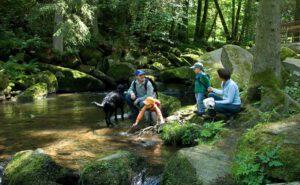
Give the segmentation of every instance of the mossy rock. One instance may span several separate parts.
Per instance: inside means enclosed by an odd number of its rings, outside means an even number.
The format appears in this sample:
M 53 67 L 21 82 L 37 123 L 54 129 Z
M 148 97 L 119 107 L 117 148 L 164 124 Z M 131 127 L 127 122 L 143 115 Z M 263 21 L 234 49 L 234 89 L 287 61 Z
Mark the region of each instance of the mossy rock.
M 56 164 L 49 156 L 38 151 L 26 150 L 28 151 L 22 151 L 15 154 L 12 159 L 8 164 L 5 169 L 4 174 L 3 184 L 6 185 L 59 185 L 56 183 L 56 179 L 66 174 L 67 170 Z
M 38 83 L 28 88 L 17 97 L 17 100 L 21 102 L 28 102 L 36 100 L 45 98 L 47 96 L 48 92 L 47 84 L 45 83 Z
M 1 71 L 1 68 L 0 70 L 0 91 L 3 91 L 5 88 L 6 90 L 6 88 L 9 84 L 9 80 L 7 76 L 7 75 L 4 74 L 4 71 Z
M 250 78 L 250 76 L 252 72 L 253 56 L 251 53 L 244 49 L 238 46 L 234 45 L 224 45 L 223 48 L 221 56 L 221 61 L 224 67 L 225 68 L 231 71 L 232 74 L 231 77 L 237 83 L 241 90 L 242 89 L 246 89 L 248 85 Z
M 176 83 L 188 82 L 193 80 L 195 75 L 192 69 L 189 68 L 191 67 L 185 66 L 182 67 L 174 68 L 163 71 L 161 73 L 160 77 L 161 81 L 165 82 Z
M 180 100 L 174 97 L 166 95 L 162 93 L 159 93 L 158 96 L 159 101 L 160 99 L 161 104 L 162 110 L 161 110 L 164 117 L 166 117 L 170 115 L 180 108 L 181 107 L 181 103 Z
M 141 68 L 145 67 L 148 63 L 149 61 L 147 56 L 140 56 L 139 58 L 135 60 L 134 64 L 139 68 Z
M 166 57 L 162 55 L 158 56 L 152 59 L 153 63 L 157 63 L 156 62 L 161 64 L 165 66 L 171 66 L 171 62 Z
M 288 72 L 287 75 L 291 80 L 297 83 L 298 82 L 299 84 L 300 72 L 300 59 L 291 58 L 287 58 L 281 63 L 283 63 L 284 69 Z
M 289 57 L 293 58 L 291 57 L 296 57 L 297 55 L 297 53 L 291 49 L 286 47 L 282 47 L 280 53 L 280 57 L 281 61 L 283 61 L 287 58 Z
M 169 49 L 169 53 L 171 53 L 178 57 L 180 57 L 181 53 L 181 52 L 178 48 L 172 47 Z
M 81 50 L 79 54 L 83 64 L 93 65 L 96 66 L 98 61 L 102 61 L 103 57 L 102 51 L 101 53 L 99 50 L 90 48 L 85 48 Z
M 107 74 L 113 78 L 117 81 L 124 82 L 128 81 L 130 77 L 134 75 L 135 68 L 132 64 L 124 62 L 125 63 L 115 63 L 111 65 L 109 69 Z
M 230 177 L 230 166 L 229 157 L 217 148 L 213 148 L 209 146 L 199 145 L 201 146 L 192 147 L 184 149 L 179 150 L 168 162 L 166 167 L 163 173 L 162 178 L 161 185 L 171 185 L 175 184 L 180 185 L 204 185 L 231 184 L 232 180 Z
M 48 64 L 39 64 L 42 69 L 48 70 L 55 74 L 56 77 L 58 81 L 58 91 L 63 92 L 76 92 L 93 91 L 97 91 L 104 90 L 105 88 L 105 84 L 100 80 L 88 74 L 81 72 L 80 71 L 62 67 Z
M 58 83 L 57 79 L 55 75 L 49 71 L 43 71 L 39 73 L 34 76 L 35 82 L 38 83 L 46 83 L 47 85 L 47 89 L 48 93 L 55 93 L 58 89 Z
M 167 57 L 171 62 L 174 66 L 178 67 L 185 66 L 189 66 L 192 64 L 186 60 L 187 59 L 181 58 L 179 57 L 181 56 L 176 56 L 176 55 L 172 53 L 168 53 L 167 56 Z
M 129 185 L 136 169 L 141 161 L 139 157 L 136 156 L 130 152 L 126 151 L 118 151 L 106 156 L 102 156 L 83 167 L 81 174 L 80 183 L 86 185 Z
M 153 62 L 155 63 L 151 64 L 150 68 L 157 71 L 162 71 L 166 69 L 166 67 L 162 64 L 158 62 Z
M 189 63 L 193 64 L 197 62 L 201 59 L 199 55 L 193 54 L 184 54 L 180 56 L 182 57 L 180 58 L 182 58 L 186 59 Z
M 186 48 L 184 51 L 184 53 L 188 54 L 192 54 L 200 56 L 204 54 L 204 51 L 203 51 L 199 48 L 194 49 L 190 48 Z
M 81 58 L 77 55 L 79 54 L 67 54 L 63 56 L 63 60 L 62 65 L 63 67 L 72 68 L 73 68 L 73 69 L 78 67 L 78 66 L 82 64 Z
M 264 124 L 260 124 L 243 135 L 240 140 L 237 152 L 237 156 L 239 154 L 245 153 L 249 154 L 262 153 L 273 150 L 274 148 L 279 147 L 278 154 L 279 155 L 277 160 L 281 162 L 282 166 L 269 168 L 271 167 L 266 166 L 267 176 L 271 179 L 275 179 L 286 182 L 299 181 L 300 179 L 300 159 L 299 155 L 300 151 L 300 136 L 299 132 L 300 128 L 300 115 L 298 114 L 288 119 L 272 123 Z M 235 161 L 234 165 L 234 169 L 240 165 L 239 161 Z

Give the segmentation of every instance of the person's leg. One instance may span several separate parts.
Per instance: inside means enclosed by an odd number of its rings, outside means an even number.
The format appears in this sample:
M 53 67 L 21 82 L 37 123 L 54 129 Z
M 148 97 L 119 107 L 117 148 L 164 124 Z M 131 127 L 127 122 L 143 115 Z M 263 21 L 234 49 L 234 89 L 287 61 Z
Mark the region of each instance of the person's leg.
M 204 93 L 198 93 L 196 94 L 197 106 L 197 112 L 200 113 L 204 113 L 205 111 L 204 102 L 203 104 L 204 97 Z
M 234 114 L 240 112 L 240 105 L 226 104 L 222 104 L 216 103 L 215 107 L 215 111 L 219 113 L 226 114 Z
M 152 123 L 151 121 L 152 126 L 154 126 L 158 123 L 157 116 L 156 112 L 155 111 L 151 111 L 153 112 L 150 112 L 151 119 Z
M 210 93 L 209 92 L 208 97 L 211 97 L 215 100 L 223 100 L 223 98 L 215 93 Z
M 125 100 L 129 107 L 131 111 L 131 118 L 134 122 L 137 116 L 139 111 L 137 107 L 134 105 L 132 100 L 131 99 L 130 94 L 128 94 L 125 96 Z

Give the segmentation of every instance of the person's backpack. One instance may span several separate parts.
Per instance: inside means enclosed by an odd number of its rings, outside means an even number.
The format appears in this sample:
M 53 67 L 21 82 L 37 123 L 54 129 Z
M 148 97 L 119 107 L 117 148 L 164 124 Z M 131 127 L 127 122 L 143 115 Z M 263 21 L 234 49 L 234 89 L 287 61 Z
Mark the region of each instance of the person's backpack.
M 147 83 L 150 82 L 152 84 L 154 93 L 156 94 L 156 98 L 158 98 L 158 89 L 156 83 L 150 78 L 145 77 L 145 80 L 144 87 L 147 92 Z M 136 79 L 134 82 L 134 92 L 136 92 Z

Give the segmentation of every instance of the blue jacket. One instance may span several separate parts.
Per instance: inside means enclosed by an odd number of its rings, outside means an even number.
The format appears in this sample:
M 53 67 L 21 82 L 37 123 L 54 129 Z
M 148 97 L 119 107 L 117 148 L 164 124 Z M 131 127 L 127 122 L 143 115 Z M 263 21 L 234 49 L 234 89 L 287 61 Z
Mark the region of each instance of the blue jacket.
M 213 92 L 215 93 L 223 96 L 223 100 L 216 101 L 216 103 L 223 104 L 229 104 L 240 105 L 241 103 L 241 101 L 239 93 L 239 89 L 237 85 L 233 80 L 230 79 L 225 82 L 226 83 L 222 82 L 221 84 L 222 90 L 216 89 L 213 88 Z

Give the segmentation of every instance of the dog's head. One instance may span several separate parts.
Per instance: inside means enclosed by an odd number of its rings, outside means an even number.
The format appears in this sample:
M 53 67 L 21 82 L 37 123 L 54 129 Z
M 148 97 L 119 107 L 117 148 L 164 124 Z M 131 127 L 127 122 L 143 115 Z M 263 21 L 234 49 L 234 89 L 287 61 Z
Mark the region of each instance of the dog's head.
M 119 84 L 117 87 L 116 91 L 121 94 L 123 94 L 127 88 L 127 86 L 122 84 Z

